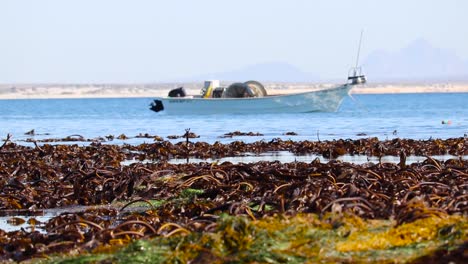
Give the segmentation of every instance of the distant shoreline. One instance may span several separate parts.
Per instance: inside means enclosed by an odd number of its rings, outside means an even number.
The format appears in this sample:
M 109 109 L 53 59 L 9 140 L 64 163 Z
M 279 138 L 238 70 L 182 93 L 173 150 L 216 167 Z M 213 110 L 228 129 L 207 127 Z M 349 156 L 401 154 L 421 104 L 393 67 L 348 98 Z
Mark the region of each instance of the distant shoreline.
M 383 84 L 379 85 L 371 85 L 360 87 L 356 87 L 352 89 L 352 94 L 387 94 L 410 93 L 468 93 L 468 84 L 434 84 L 428 85 L 424 84 L 418 85 L 396 85 L 398 84 L 392 85 Z
M 0 99 L 55 99 L 78 98 L 133 98 L 166 96 L 169 90 L 183 85 L 189 94 L 199 94 L 201 83 L 165 83 L 163 84 L 74 84 L 0 84 Z M 468 83 L 457 83 L 407 84 L 380 83 L 376 84 L 368 84 L 364 86 L 357 86 L 352 89 L 351 94 L 388 94 L 411 93 L 468 93 Z M 263 83 L 270 94 L 286 94 L 323 89 L 335 86 L 336 84 L 298 83 Z

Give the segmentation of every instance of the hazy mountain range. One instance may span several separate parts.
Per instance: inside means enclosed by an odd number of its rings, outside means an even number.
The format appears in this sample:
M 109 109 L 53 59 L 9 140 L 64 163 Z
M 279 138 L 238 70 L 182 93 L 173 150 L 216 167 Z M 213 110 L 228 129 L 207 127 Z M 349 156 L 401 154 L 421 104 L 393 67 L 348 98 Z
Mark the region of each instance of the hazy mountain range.
M 362 67 L 369 80 L 376 81 L 468 81 L 468 61 L 462 59 L 453 52 L 449 50 L 438 48 L 433 46 L 427 41 L 423 39 L 418 39 L 398 51 L 392 52 L 382 50 L 378 50 L 371 53 L 363 60 Z M 311 73 L 305 72 L 295 66 L 282 62 L 273 62 L 252 65 L 233 71 L 213 73 L 196 76 L 189 79 L 198 81 L 201 80 L 213 79 L 228 80 L 245 80 L 253 78 L 260 81 L 285 82 L 322 82 L 328 80 L 319 76 L 319 73 Z
M 251 65 L 237 70 L 226 72 L 221 72 L 201 75 L 194 78 L 196 80 L 205 80 L 214 79 L 234 81 L 254 79 L 260 81 L 283 82 L 313 82 L 318 80 L 318 76 L 314 74 L 305 72 L 290 64 L 282 62 L 269 62 L 271 63 L 266 63 Z
M 379 51 L 372 52 L 364 61 L 362 65 L 367 75 L 371 78 L 377 80 L 415 80 L 419 81 L 424 80 L 468 80 L 468 61 L 464 61 L 453 52 L 449 50 L 441 49 L 433 46 L 424 39 L 419 39 L 412 42 L 407 46 L 395 52 Z

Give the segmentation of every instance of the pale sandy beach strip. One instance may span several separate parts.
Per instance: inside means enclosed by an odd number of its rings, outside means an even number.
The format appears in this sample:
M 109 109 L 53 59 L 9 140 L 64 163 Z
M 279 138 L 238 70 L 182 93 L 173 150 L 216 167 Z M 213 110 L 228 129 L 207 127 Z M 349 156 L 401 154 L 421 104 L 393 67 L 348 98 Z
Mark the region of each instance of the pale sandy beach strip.
M 184 86 L 188 94 L 195 95 L 200 93 L 201 83 L 164 83 L 162 84 L 57 84 L 0 84 L 0 99 L 36 99 L 59 98 L 119 98 L 148 97 L 165 96 L 171 89 Z M 456 83 L 408 84 L 382 84 L 369 84 L 362 86 L 357 86 L 352 89 L 351 93 L 356 94 L 383 94 L 406 93 L 468 93 L 468 83 Z M 295 83 L 263 83 L 270 94 L 286 94 L 316 90 L 332 87 L 338 84 Z

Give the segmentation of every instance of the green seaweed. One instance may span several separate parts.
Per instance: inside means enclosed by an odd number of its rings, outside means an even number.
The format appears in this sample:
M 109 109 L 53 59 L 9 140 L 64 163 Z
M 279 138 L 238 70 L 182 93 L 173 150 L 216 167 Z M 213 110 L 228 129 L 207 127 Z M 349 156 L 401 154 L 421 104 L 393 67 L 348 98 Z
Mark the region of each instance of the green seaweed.
M 305 214 L 288 217 L 280 216 L 268 217 L 258 220 L 252 220 L 244 216 L 221 215 L 215 231 L 168 237 L 159 236 L 151 239 L 143 239 L 135 241 L 113 253 L 94 254 L 64 259 L 57 258 L 49 261 L 53 263 L 87 263 L 91 262 L 118 263 L 186 263 L 190 261 L 194 263 L 208 263 L 201 260 L 213 263 L 296 263 L 319 262 L 358 262 L 407 263 L 441 250 L 454 250 L 468 240 L 468 222 L 466 217 L 454 215 L 442 217 L 434 216 L 398 226 L 388 220 L 365 220 L 353 215 L 328 215 L 322 218 L 313 214 Z M 333 221 L 341 220 L 342 224 L 337 228 Z

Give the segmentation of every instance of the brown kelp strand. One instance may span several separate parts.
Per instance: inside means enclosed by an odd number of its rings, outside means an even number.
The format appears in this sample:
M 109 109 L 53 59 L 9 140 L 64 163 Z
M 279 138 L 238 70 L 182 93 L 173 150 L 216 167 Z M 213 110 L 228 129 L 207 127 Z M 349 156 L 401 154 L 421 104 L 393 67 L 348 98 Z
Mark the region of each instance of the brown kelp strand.
M 0 211 L 16 209 L 33 213 L 43 209 L 81 205 L 92 206 L 80 212 L 63 213 L 44 222 L 28 219 L 28 227 L 11 232 L 0 231 L 0 260 L 21 260 L 44 257 L 56 253 L 106 252 L 139 239 L 187 236 L 225 231 L 222 236 L 231 238 L 229 248 L 236 248 L 239 242 L 225 223 L 246 226 L 246 239 L 255 226 L 266 219 L 275 219 L 279 216 L 296 222 L 303 215 L 315 215 L 318 221 L 332 230 L 337 230 L 347 223 L 340 218 L 350 215 L 363 219 L 392 220 L 392 232 L 405 232 L 411 224 L 437 223 L 437 233 L 443 236 L 457 234 L 455 227 L 447 227 L 436 219 L 466 218 L 468 213 L 468 161 L 458 158 L 449 159 L 443 162 L 430 157 L 431 149 L 457 150 L 456 155 L 465 155 L 466 143 L 464 139 L 420 141 L 403 140 L 395 141 L 376 141 L 369 139 L 362 142 L 362 153 L 372 153 L 372 148 L 387 152 L 392 144 L 400 146 L 399 153 L 418 153 L 428 156 L 424 162 L 409 164 L 383 163 L 359 165 L 337 161 L 323 163 L 317 159 L 310 163 L 296 162 L 261 162 L 245 164 L 220 163 L 172 164 L 163 161 L 155 163 L 134 163 L 125 167 L 121 162 L 132 156 L 142 160 L 151 157 L 158 160 L 186 153 L 188 148 L 191 155 L 217 156 L 223 150 L 240 155 L 244 152 L 260 152 L 280 149 L 300 153 L 296 149 L 318 150 L 320 146 L 335 150 L 340 146 L 347 151 L 361 141 L 307 142 L 280 141 L 245 143 L 237 141 L 229 144 L 215 144 L 184 142 L 173 144 L 167 141 L 131 146 L 92 144 L 88 146 L 36 144 L 33 148 L 6 142 L 0 147 Z M 376 240 L 383 249 L 390 243 L 406 245 L 406 239 L 389 241 L 384 234 Z M 345 253 L 360 247 L 357 241 L 355 246 L 337 243 L 335 247 Z M 250 220 L 254 225 L 238 220 L 226 220 L 225 215 Z M 19 216 L 12 216 L 10 223 L 24 223 Z M 421 231 L 421 235 L 430 238 L 435 235 Z M 344 232 L 349 237 L 354 239 L 353 233 Z
M 444 155 L 448 154 L 457 156 L 468 155 L 468 141 L 464 138 L 455 138 L 443 140 L 438 139 L 430 140 L 394 139 L 392 140 L 380 141 L 376 138 L 367 138 L 369 139 L 347 140 L 319 141 L 297 141 L 277 139 L 269 141 L 259 141 L 251 143 L 247 143 L 240 141 L 236 141 L 229 143 L 216 142 L 212 144 L 201 142 L 188 142 L 182 141 L 178 143 L 172 143 L 168 141 L 152 143 L 153 144 L 143 144 L 136 146 L 125 146 L 130 150 L 139 151 L 138 156 L 149 159 L 185 158 L 187 155 L 198 158 L 216 158 L 242 155 L 245 153 L 261 153 L 273 151 L 289 151 L 295 154 L 318 154 L 322 155 L 326 158 L 336 158 L 342 155 L 363 155 L 380 157 L 388 155 L 395 156 L 408 156 L 412 155 L 421 156 Z
M 450 159 L 443 163 L 429 157 L 422 163 L 406 165 L 389 163 L 356 165 L 334 161 L 324 164 L 317 160 L 311 163 L 299 163 L 259 162 L 255 164 L 236 164 L 224 163 L 219 165 L 205 164 L 172 165 L 167 163 L 145 164 L 136 163 L 130 166 L 122 166 L 121 162 L 128 157 L 127 146 L 101 145 L 97 144 L 84 147 L 73 145 L 45 145 L 32 148 L 12 144 L 8 144 L 2 148 L 0 163 L 1 186 L 0 202 L 1 209 L 26 209 L 49 208 L 71 205 L 91 205 L 108 203 L 120 199 L 130 199 L 135 196 L 146 198 L 165 198 L 164 193 L 175 193 L 170 188 L 160 183 L 155 184 L 155 180 L 167 174 L 171 177 L 170 183 L 181 184 L 175 180 L 180 175 L 195 179 L 182 186 L 199 188 L 214 197 L 232 200 L 243 192 L 223 191 L 225 187 L 229 190 L 238 185 L 237 189 L 241 191 L 247 187 L 250 191 L 246 193 L 254 197 L 256 202 L 262 196 L 261 202 L 277 205 L 281 203 L 285 208 L 275 208 L 287 210 L 292 205 L 297 205 L 294 210 L 301 209 L 311 212 L 320 212 L 333 208 L 343 206 L 347 208 L 359 204 L 355 209 L 363 215 L 373 217 L 388 217 L 403 203 L 415 197 L 424 197 L 424 202 L 450 212 L 463 212 L 466 205 L 466 161 L 459 159 Z M 336 203 L 336 198 L 347 198 Z
M 190 132 L 190 129 L 187 129 L 185 134 L 181 135 L 171 135 L 167 136 L 168 139 L 172 139 L 187 138 L 198 138 L 201 136 L 194 134 L 196 133 Z
M 257 133 L 251 132 L 247 132 L 235 131 L 233 132 L 226 133 L 220 138 L 231 138 L 237 136 L 263 136 L 263 134 L 256 132 Z
M 80 147 L 59 145 L 57 146 L 45 145 L 39 148 L 13 152 L 8 155 L 2 155 L 1 165 L 0 200 L 2 209 L 25 209 L 50 208 L 71 205 L 91 205 L 108 203 L 120 199 L 130 199 L 135 196 L 146 198 L 166 199 L 165 193 L 170 195 L 176 193 L 173 185 L 204 190 L 205 194 L 216 201 L 227 200 L 240 202 L 249 197 L 249 202 L 271 204 L 277 211 L 288 210 L 320 213 L 335 207 L 353 208 L 359 215 L 370 217 L 387 217 L 393 214 L 401 204 L 405 204 L 415 197 L 419 197 L 430 206 L 435 206 L 450 213 L 463 212 L 466 208 L 466 182 L 467 168 L 466 161 L 458 159 L 451 159 L 443 163 L 429 157 L 421 163 L 402 166 L 391 163 L 358 165 L 334 161 L 324 164 L 317 160 L 311 163 L 300 163 L 260 162 L 253 164 L 231 164 L 227 162 L 217 165 L 205 163 L 197 164 L 174 165 L 165 163 L 147 164 L 138 163 L 127 166 L 119 165 L 125 156 L 118 147 L 109 145 Z M 154 181 L 163 176 L 170 178 L 167 182 Z
M 144 156 L 148 159 L 164 159 L 190 156 L 198 158 L 216 158 L 240 155 L 244 153 L 261 153 L 273 151 L 289 151 L 295 154 L 319 154 L 327 158 L 336 158 L 342 155 L 363 155 L 380 157 L 385 156 L 409 156 L 444 155 L 448 154 L 459 156 L 468 155 L 468 143 L 465 137 L 445 139 L 416 140 L 399 138 L 381 141 L 377 138 L 349 139 L 343 139 L 328 141 L 297 141 L 278 139 L 267 141 L 263 140 L 251 143 L 236 141 L 229 143 L 216 142 L 212 144 L 201 142 L 190 142 L 189 139 L 200 138 L 194 132 L 186 131 L 185 135 L 172 135 L 167 137 L 171 139 L 185 139 L 178 143 L 173 143 L 169 141 L 164 141 L 162 137 L 156 135 L 140 134 L 134 137 L 130 137 L 123 134 L 117 137 L 111 135 L 91 139 L 87 139 L 79 135 L 73 135 L 60 139 L 27 139 L 26 142 L 40 142 L 45 143 L 78 141 L 83 142 L 92 142 L 96 144 L 116 139 L 125 140 L 132 138 L 144 138 L 153 139 L 156 143 L 146 143 L 136 146 L 125 145 L 124 149 L 137 151 L 140 157 Z M 219 137 L 231 137 L 240 135 L 249 136 L 261 136 L 260 133 L 234 131 Z M 294 132 L 287 132 L 286 135 L 294 135 Z

